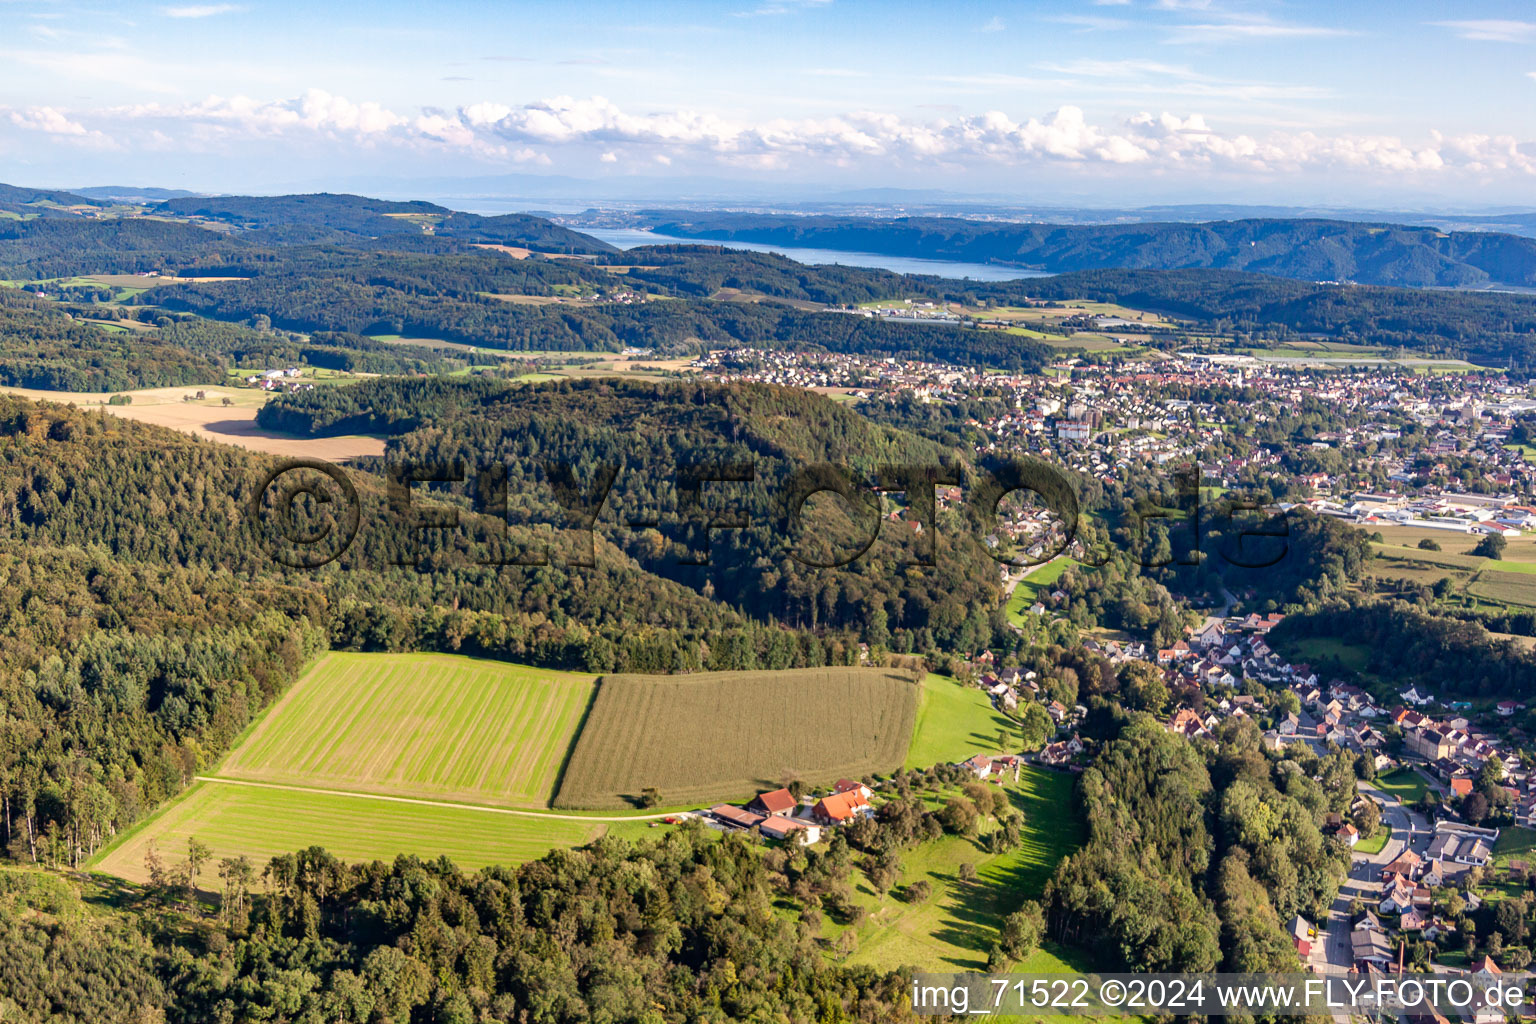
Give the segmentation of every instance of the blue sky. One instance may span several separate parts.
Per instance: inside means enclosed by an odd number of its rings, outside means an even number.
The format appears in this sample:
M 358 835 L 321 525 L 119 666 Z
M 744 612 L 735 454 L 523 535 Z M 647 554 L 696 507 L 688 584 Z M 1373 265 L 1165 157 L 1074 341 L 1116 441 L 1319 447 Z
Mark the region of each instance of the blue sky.
M 716 182 L 725 188 L 819 191 L 864 187 L 937 189 L 1099 205 L 1203 201 L 1441 206 L 1536 205 L 1536 6 L 1526 3 L 1324 3 L 1245 0 L 919 4 L 824 0 L 559 4 L 180 2 L 107 7 L 62 0 L 0 0 L 0 180 L 45 184 L 136 183 L 221 191 L 337 187 L 364 180 L 543 174 L 612 181 Z

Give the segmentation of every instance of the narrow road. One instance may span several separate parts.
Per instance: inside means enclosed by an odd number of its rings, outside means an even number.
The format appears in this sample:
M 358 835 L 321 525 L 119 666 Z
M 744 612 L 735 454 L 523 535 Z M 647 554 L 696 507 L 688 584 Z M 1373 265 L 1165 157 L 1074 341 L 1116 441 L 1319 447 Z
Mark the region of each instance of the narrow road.
M 1221 592 L 1223 603 L 1220 609 L 1215 616 L 1222 619 L 1228 618 L 1232 607 L 1237 603 L 1237 598 L 1223 585 Z
M 669 817 L 683 818 L 692 816 L 692 812 L 665 812 L 661 813 L 611 816 L 583 815 L 506 808 L 474 804 L 442 801 L 285 784 L 250 781 L 198 775 L 196 781 L 227 785 L 272 789 L 331 796 L 336 796 L 518 816 L 561 820 L 607 822 L 658 820 Z
M 1383 823 L 1393 828 L 1391 837 L 1377 854 L 1353 853 L 1349 871 L 1330 910 L 1326 925 L 1326 940 L 1313 950 L 1311 966 L 1320 973 L 1346 973 L 1353 964 L 1349 907 L 1352 900 L 1358 897 L 1369 906 L 1379 901 L 1381 889 L 1379 878 L 1380 868 L 1394 860 L 1409 848 L 1423 856 L 1431 840 L 1432 831 L 1427 819 L 1405 806 L 1395 797 L 1382 792 L 1369 783 L 1360 782 L 1358 789 L 1381 806 Z

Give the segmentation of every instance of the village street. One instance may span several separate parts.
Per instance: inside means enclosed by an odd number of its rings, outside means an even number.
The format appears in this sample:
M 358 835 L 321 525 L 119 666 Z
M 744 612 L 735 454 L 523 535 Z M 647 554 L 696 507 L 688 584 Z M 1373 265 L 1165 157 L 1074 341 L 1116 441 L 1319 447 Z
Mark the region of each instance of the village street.
M 1326 923 L 1326 936 L 1312 948 L 1311 967 L 1321 973 L 1345 973 L 1352 967 L 1351 926 L 1349 908 L 1352 900 L 1359 898 L 1371 906 L 1381 897 L 1380 868 L 1394 860 L 1409 848 L 1423 856 L 1432 838 L 1432 827 L 1423 816 L 1402 804 L 1396 797 L 1383 793 L 1368 783 L 1362 782 L 1357 785 L 1363 794 L 1377 802 L 1382 808 L 1382 825 L 1391 827 L 1392 835 L 1380 851 L 1374 854 L 1355 853 L 1352 857 L 1350 870 L 1331 908 Z

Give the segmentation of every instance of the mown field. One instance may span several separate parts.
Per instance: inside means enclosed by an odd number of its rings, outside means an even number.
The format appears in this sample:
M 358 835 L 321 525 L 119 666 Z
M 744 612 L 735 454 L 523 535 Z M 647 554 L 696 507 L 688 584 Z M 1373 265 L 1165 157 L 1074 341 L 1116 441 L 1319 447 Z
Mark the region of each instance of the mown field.
M 904 763 L 912 736 L 920 688 L 907 675 L 881 668 L 829 668 L 768 672 L 735 672 L 674 676 L 610 675 L 600 680 L 597 696 L 570 758 L 555 803 L 558 807 L 598 809 L 636 807 L 645 788 L 657 789 L 663 807 L 747 797 L 759 789 L 778 787 L 792 777 L 813 784 L 895 770 Z
M 1063 555 L 1032 569 L 1015 587 L 1006 606 L 1006 612 L 1011 622 L 1019 623 L 1029 612 L 1029 608 L 1051 590 L 1067 570 L 1082 564 L 1069 556 Z
M 218 770 L 220 777 L 508 806 L 547 807 L 559 772 L 592 693 L 595 677 L 449 655 L 425 654 L 365 654 L 334 652 L 327 655 L 278 701 Z
M 929 673 L 922 685 L 913 737 L 903 767 L 925 769 L 941 763 L 953 763 L 964 760 L 975 754 L 993 754 L 1007 752 L 999 749 L 996 735 L 1000 729 L 1008 731 L 1013 745 L 1018 743 L 1018 724 L 995 710 L 988 695 L 979 688 L 964 686 L 948 677 Z
M 137 883 L 149 880 L 146 857 L 152 843 L 167 866 L 186 860 L 188 837 L 195 837 L 212 851 L 212 858 L 200 873 L 200 887 L 218 890 L 217 860 L 245 854 L 260 870 L 272 856 L 319 845 L 345 861 L 392 860 L 403 852 L 430 858 L 445 856 L 468 871 L 492 864 L 517 864 L 540 857 L 552 849 L 581 845 L 602 834 L 606 826 L 602 822 L 515 815 L 470 807 L 434 806 L 342 794 L 326 794 L 210 781 L 200 782 L 96 858 L 90 867 Z
M 1373 784 L 1376 788 L 1387 794 L 1396 796 L 1401 802 L 1411 804 L 1421 799 L 1429 789 L 1429 785 L 1425 778 L 1412 768 L 1401 767 L 1377 777 Z

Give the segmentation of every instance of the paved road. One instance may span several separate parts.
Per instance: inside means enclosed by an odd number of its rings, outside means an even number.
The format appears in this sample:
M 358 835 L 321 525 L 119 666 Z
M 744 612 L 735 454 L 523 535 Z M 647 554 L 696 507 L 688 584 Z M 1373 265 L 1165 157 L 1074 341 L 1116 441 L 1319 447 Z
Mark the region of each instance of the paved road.
M 1381 805 L 1383 823 L 1392 826 L 1392 835 L 1378 854 L 1353 854 L 1349 872 L 1331 908 L 1326 924 L 1326 938 L 1312 951 L 1311 964 L 1318 973 L 1346 973 L 1352 965 L 1349 905 L 1357 896 L 1369 905 L 1380 900 L 1381 885 L 1379 879 L 1380 867 L 1394 860 L 1410 847 L 1422 856 L 1426 852 L 1432 837 L 1432 831 L 1427 819 L 1404 805 L 1394 796 L 1384 793 L 1368 783 L 1361 782 L 1357 785 L 1361 792 Z

